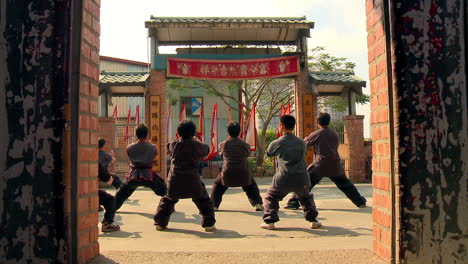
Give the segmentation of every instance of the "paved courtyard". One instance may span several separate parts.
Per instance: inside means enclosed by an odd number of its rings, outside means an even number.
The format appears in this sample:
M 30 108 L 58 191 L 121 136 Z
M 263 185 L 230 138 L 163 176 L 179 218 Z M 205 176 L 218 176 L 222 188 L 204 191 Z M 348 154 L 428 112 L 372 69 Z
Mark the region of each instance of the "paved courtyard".
M 122 207 L 115 218 L 117 224 L 121 225 L 121 232 L 100 233 L 99 241 L 102 255 L 96 258 L 93 263 L 222 263 L 298 263 L 302 261 L 320 263 L 382 263 L 380 259 L 372 255 L 370 251 L 372 247 L 372 186 L 368 184 L 358 184 L 357 188 L 367 198 L 369 207 L 361 209 L 354 206 L 335 186 L 332 182 L 324 182 L 314 188 L 313 191 L 319 212 L 319 220 L 325 226 L 311 231 L 300 210 L 280 210 L 280 222 L 276 223 L 277 230 L 266 230 L 259 228 L 262 213 L 254 211 L 241 188 L 230 188 L 224 196 L 220 211 L 216 212 L 217 230 L 213 233 L 204 232 L 200 224 L 201 218 L 196 207 L 190 199 L 181 200 L 176 206 L 176 211 L 172 216 L 167 230 L 160 232 L 155 230 L 152 217 L 159 200 L 149 189 L 139 188 Z M 263 196 L 271 181 L 271 177 L 256 179 Z M 210 193 L 213 180 L 204 180 Z M 289 196 L 279 204 L 284 206 Z M 108 192 L 115 193 L 108 188 Z

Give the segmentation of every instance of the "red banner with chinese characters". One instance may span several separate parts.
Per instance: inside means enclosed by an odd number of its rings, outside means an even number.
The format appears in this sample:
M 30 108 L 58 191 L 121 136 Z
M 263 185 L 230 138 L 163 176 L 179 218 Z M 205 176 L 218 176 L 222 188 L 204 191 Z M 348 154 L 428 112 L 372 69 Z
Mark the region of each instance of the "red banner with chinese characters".
M 172 77 L 188 79 L 207 79 L 230 80 L 256 79 L 263 78 L 274 78 L 288 76 L 298 75 L 300 70 L 299 61 L 298 56 L 284 56 L 280 57 L 255 59 L 227 60 L 192 59 L 176 58 L 167 57 L 167 76 Z

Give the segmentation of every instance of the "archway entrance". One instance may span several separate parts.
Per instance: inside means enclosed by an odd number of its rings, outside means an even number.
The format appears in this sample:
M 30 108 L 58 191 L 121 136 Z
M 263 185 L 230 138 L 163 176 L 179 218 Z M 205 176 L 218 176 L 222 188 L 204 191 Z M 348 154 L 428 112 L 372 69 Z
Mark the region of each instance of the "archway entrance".
M 20 3 L 0 0 L 0 99 L 1 139 L 0 166 L 0 190 L 2 197 L 0 229 L 1 234 L 0 261 L 5 262 L 84 262 L 99 253 L 97 218 L 97 160 L 95 147 L 97 136 L 97 105 L 99 74 L 99 1 L 24 1 Z M 386 1 L 366 0 L 370 72 L 373 96 L 372 113 L 376 157 L 374 164 L 379 168 L 375 178 L 375 196 L 381 203 L 373 210 L 374 226 L 374 251 L 389 262 L 466 262 L 466 178 L 467 128 L 466 59 L 466 4 L 460 0 L 438 1 Z M 308 75 L 300 74 L 296 79 L 307 84 Z M 155 74 L 155 78 L 167 78 L 163 75 Z
M 161 103 L 153 110 L 163 113 L 166 108 L 166 82 L 167 78 L 234 80 L 240 80 L 294 76 L 296 83 L 295 95 L 296 101 L 296 116 L 298 120 L 298 133 L 301 137 L 313 131 L 314 122 L 312 118 L 302 119 L 304 106 L 307 105 L 307 114 L 314 117 L 315 103 L 307 66 L 307 38 L 314 23 L 303 18 L 187 18 L 153 17 L 144 24 L 148 29 L 151 45 L 150 53 L 152 58 L 151 73 L 149 88 L 146 94 L 148 106 L 152 97 Z M 165 122 L 167 116 L 163 114 L 158 119 L 149 117 L 146 121 L 152 129 L 151 138 L 166 139 Z M 177 55 L 160 54 L 159 46 L 182 46 L 187 48 L 178 49 Z M 166 166 L 165 157 L 158 156 L 155 162 L 161 165 L 157 170 L 164 176 L 166 172 Z M 294 52 L 284 54 L 278 53 L 278 47 L 286 45 L 294 47 Z M 166 144 L 166 140 L 159 140 L 157 144 L 163 150 Z M 150 116 L 148 107 L 146 116 Z M 191 46 L 203 46 L 195 48 Z
M 152 131 L 150 138 L 161 149 L 165 149 L 167 141 L 166 121 L 168 117 L 167 105 L 168 81 L 177 78 L 201 80 L 240 80 L 273 77 L 295 78 L 295 114 L 298 119 L 298 135 L 303 137 L 315 129 L 316 99 L 317 90 L 324 92 L 327 85 L 333 86 L 334 95 L 343 93 L 343 85 L 349 90 L 354 85 L 363 85 L 359 80 L 354 84 L 352 78 L 346 79 L 348 74 L 329 74 L 325 76 L 310 76 L 307 65 L 307 48 L 305 44 L 312 24 L 303 18 L 254 18 L 250 19 L 218 18 L 153 18 L 146 23 L 151 40 L 151 69 L 146 92 L 146 122 Z M 229 203 L 230 198 L 237 202 L 242 198 L 237 189 L 227 195 L 225 205 L 219 215 L 220 231 L 211 237 L 197 230 L 198 215 L 193 208 L 182 201 L 178 204 L 182 211 L 174 213 L 170 229 L 175 232 L 159 233 L 155 234 L 157 241 L 171 241 L 161 247 L 162 252 L 169 250 L 182 241 L 188 241 L 187 249 L 211 248 L 218 251 L 225 250 L 221 247 L 217 248 L 216 244 L 233 246 L 244 251 L 254 248 L 264 250 L 271 250 L 264 246 L 253 247 L 252 244 L 260 243 L 265 235 L 256 223 L 262 215 L 245 208 L 244 203 Z M 129 230 L 123 230 L 126 240 L 145 241 L 144 237 L 155 231 L 151 227 L 137 228 L 133 223 L 137 221 L 147 221 L 155 204 L 144 204 L 154 197 L 141 192 L 119 212 L 118 216 Z M 365 232 L 366 238 L 358 237 L 357 240 L 370 246 L 371 229 L 370 224 L 370 208 L 360 211 L 349 204 L 341 214 L 351 214 L 369 225 L 359 230 L 359 223 L 347 223 L 349 228 L 344 228 L 335 222 L 329 222 L 330 226 L 323 231 L 331 237 L 338 236 L 359 236 Z M 296 250 L 311 250 L 308 238 L 321 236 L 307 229 L 299 228 L 290 228 L 290 236 L 302 242 L 294 245 Z M 121 249 L 122 239 L 115 235 L 104 234 L 100 238 L 106 250 L 111 250 L 110 245 Z M 166 158 L 163 154 L 156 159 L 154 170 L 162 175 L 166 174 Z M 176 54 L 160 54 L 159 49 L 163 45 L 181 45 Z M 329 192 L 337 187 L 328 186 L 319 189 L 320 196 L 336 199 Z M 293 218 L 293 222 L 303 222 L 301 212 L 283 212 Z M 238 219 L 251 224 L 243 226 L 237 222 L 226 228 L 227 219 Z M 328 212 L 339 211 L 340 203 L 327 203 Z M 292 51 L 285 53 L 278 51 L 277 46 L 293 46 Z M 260 179 L 263 194 L 271 179 Z M 287 237 L 284 232 L 271 243 L 278 243 Z M 219 238 L 217 241 L 206 239 L 197 241 L 196 237 L 207 238 Z M 206 103 L 205 111 L 210 115 L 211 105 Z M 149 244 L 145 243 L 140 249 L 149 250 Z M 370 186 L 367 186 L 366 196 L 370 197 Z M 172 109 L 180 110 L 180 104 L 175 104 Z M 244 237 L 252 237 L 249 243 L 245 243 Z M 187 224 L 194 225 L 194 230 L 186 228 Z M 348 240 L 344 247 L 353 247 Z M 309 151 L 308 164 L 312 157 Z M 203 45 L 194 49 L 193 45 Z M 211 185 L 211 181 L 207 180 L 207 186 Z M 341 215 L 335 219 L 344 219 Z M 211 30 L 217 33 L 208 34 Z M 328 237 L 328 242 L 334 239 Z

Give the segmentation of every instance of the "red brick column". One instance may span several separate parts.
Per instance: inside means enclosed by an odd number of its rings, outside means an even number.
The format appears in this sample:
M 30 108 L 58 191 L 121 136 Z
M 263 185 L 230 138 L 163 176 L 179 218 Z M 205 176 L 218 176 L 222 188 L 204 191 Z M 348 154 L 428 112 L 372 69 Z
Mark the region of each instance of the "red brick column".
M 349 179 L 353 182 L 364 182 L 365 176 L 365 160 L 366 156 L 364 142 L 363 123 L 364 115 L 349 115 L 344 117 L 344 131 L 345 141 L 348 145 L 349 155 L 349 159 L 347 171 L 347 175 Z
M 146 94 L 145 103 L 146 107 L 145 112 L 146 119 L 145 122 L 150 130 L 150 139 L 154 138 L 151 132 L 153 125 L 158 125 L 160 133 L 157 140 L 151 142 L 156 145 L 158 149 L 158 159 L 160 166 L 160 170 L 155 172 L 165 179 L 167 175 L 166 152 L 167 147 L 166 144 L 166 121 L 168 116 L 166 100 L 166 70 L 151 70 L 149 83 Z M 158 124 L 152 124 L 151 121 L 151 115 L 150 111 L 151 107 L 150 98 L 155 95 L 160 97 L 160 115 Z
M 373 248 L 373 252 L 387 261 L 391 262 L 392 203 L 391 182 L 390 135 L 389 110 L 389 88 L 387 72 L 387 60 L 386 39 L 384 27 L 383 4 L 383 0 L 366 0 L 366 6 L 367 22 L 369 75 L 371 87 L 371 106 L 372 148 L 373 158 L 372 162 L 373 176 L 373 231 L 374 235 Z
M 295 79 L 295 105 L 296 127 L 296 135 L 301 138 L 304 138 L 312 132 L 316 130 L 317 101 L 317 97 L 312 93 L 312 87 L 310 81 L 309 72 L 307 68 L 302 68 L 300 73 Z M 308 164 L 312 163 L 313 159 L 313 152 L 308 149 L 306 159 Z M 309 97 L 311 100 L 311 105 L 306 105 Z
M 99 48 L 100 42 L 99 38 L 100 32 L 100 0 L 83 0 L 83 12 L 81 46 L 80 71 L 79 122 L 78 189 L 78 257 L 79 263 L 84 263 L 99 254 L 98 233 L 98 182 L 97 177 L 98 173 L 97 158 L 98 118 Z

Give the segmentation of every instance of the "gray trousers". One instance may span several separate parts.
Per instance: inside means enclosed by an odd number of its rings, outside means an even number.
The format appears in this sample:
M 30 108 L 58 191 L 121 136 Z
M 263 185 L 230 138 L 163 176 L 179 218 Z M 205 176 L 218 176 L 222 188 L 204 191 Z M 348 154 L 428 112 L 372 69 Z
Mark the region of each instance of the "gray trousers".
M 192 200 L 199 210 L 202 217 L 202 227 L 210 227 L 214 225 L 216 221 L 213 203 L 208 194 L 205 188 L 203 188 L 202 196 L 196 198 L 192 198 Z M 163 227 L 167 227 L 171 215 L 174 211 L 174 206 L 180 199 L 168 197 L 167 195 L 162 197 L 159 204 L 154 216 L 154 221 L 155 225 L 158 225 Z
M 221 176 L 218 176 L 214 181 L 212 189 L 210 198 L 211 198 L 214 204 L 214 207 L 219 208 L 222 201 L 222 198 L 224 194 L 229 187 L 226 186 L 222 184 L 222 180 Z M 262 197 L 261 199 L 259 188 L 257 184 L 253 178 L 252 177 L 250 185 L 249 183 L 249 185 L 242 186 L 242 188 L 246 194 L 251 205 L 254 206 L 257 204 L 262 204 Z
M 350 200 L 358 207 L 366 204 L 366 200 L 359 192 L 353 183 L 344 175 L 329 177 L 335 184 L 347 197 Z M 310 190 L 323 179 L 324 176 L 319 174 L 317 168 L 312 167 L 307 170 L 310 176 L 311 184 Z M 292 198 L 287 203 L 293 203 L 298 200 L 297 196 L 293 194 Z
M 277 186 L 271 185 L 266 194 L 264 202 L 264 212 L 263 221 L 266 223 L 274 223 L 279 221 L 278 211 L 279 209 L 279 203 L 288 193 L 292 192 L 296 193 L 300 203 L 303 207 L 304 216 L 307 221 L 311 222 L 315 222 L 318 215 L 318 212 L 314 201 L 313 194 L 309 193 L 309 187 L 291 188 L 281 188 Z

